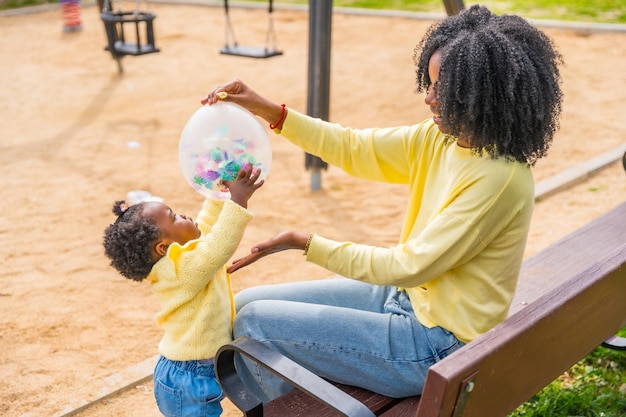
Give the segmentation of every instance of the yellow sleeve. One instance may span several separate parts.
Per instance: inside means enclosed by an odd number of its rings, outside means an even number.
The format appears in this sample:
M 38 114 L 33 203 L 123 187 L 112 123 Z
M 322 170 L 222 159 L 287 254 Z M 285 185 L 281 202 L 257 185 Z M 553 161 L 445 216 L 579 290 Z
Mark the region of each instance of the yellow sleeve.
M 211 229 L 217 220 L 224 205 L 224 201 L 207 198 L 204 201 L 201 209 L 197 216 L 196 221 L 200 230 L 201 230 L 202 234 L 206 234 L 210 233 Z
M 209 233 L 204 234 L 198 239 L 189 242 L 183 246 L 172 244 L 169 249 L 168 256 L 175 265 L 180 280 L 185 281 L 193 285 L 204 286 L 225 266 L 238 247 L 247 225 L 252 218 L 252 213 L 230 200 L 226 200 L 214 224 Z
M 352 176 L 370 180 L 393 183 L 405 183 L 409 181 L 410 170 L 408 153 L 411 152 L 409 138 L 414 135 L 415 126 L 394 127 L 382 129 L 378 128 L 368 129 L 353 129 L 304 115 L 290 108 L 280 133 L 290 141 L 300 147 L 308 153 L 318 156 L 326 162 L 342 169 Z

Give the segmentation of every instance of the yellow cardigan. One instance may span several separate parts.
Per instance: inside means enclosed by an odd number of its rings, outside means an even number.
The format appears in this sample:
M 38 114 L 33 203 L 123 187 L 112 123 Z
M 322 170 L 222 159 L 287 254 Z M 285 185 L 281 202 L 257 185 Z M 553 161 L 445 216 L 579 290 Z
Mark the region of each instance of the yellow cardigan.
M 175 243 L 170 246 L 166 255 L 153 266 L 151 273 L 148 277 L 153 291 L 160 301 L 161 308 L 156 317 L 157 323 L 164 331 L 164 335 L 159 344 L 159 353 L 170 360 L 184 361 L 213 358 L 219 347 L 232 340 L 232 325 L 234 318 L 234 306 L 230 278 L 226 271 L 226 264 L 239 245 L 245 229 L 252 216 L 249 211 L 230 200 L 221 201 L 206 199 L 196 221 L 202 233 L 201 238 L 188 242 L 183 246 Z

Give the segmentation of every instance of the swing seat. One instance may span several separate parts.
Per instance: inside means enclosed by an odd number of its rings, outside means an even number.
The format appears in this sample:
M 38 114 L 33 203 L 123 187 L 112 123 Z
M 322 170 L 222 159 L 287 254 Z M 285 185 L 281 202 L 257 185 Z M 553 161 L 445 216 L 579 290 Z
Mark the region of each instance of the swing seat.
M 221 54 L 238 56 L 256 58 L 267 58 L 275 56 L 282 55 L 284 52 L 271 48 L 261 47 L 247 46 L 231 45 L 227 45 L 220 50 Z
M 272 0 L 269 1 L 269 6 L 268 10 L 269 18 L 269 24 L 266 36 L 265 46 L 261 47 L 249 46 L 240 46 L 237 41 L 232 24 L 230 20 L 228 0 L 224 0 L 224 7 L 226 23 L 226 33 L 225 46 L 220 51 L 221 54 L 238 56 L 242 57 L 259 58 L 270 58 L 270 57 L 282 55 L 283 53 L 276 48 L 276 39 L 273 28 L 273 4 Z M 274 46 L 272 47 L 268 46 L 273 42 Z M 232 42 L 229 40 L 232 36 Z
M 156 17 L 153 13 L 137 11 L 125 12 L 102 11 L 101 18 L 104 24 L 108 43 L 105 49 L 111 53 L 113 57 L 117 59 L 127 55 L 137 56 L 161 51 L 155 45 L 153 26 L 153 21 Z M 129 31 L 135 35 L 135 42 L 125 40 Z M 145 36 L 142 44 L 142 38 L 140 32 L 140 25 L 145 24 Z M 134 26 L 133 30 L 124 29 L 125 24 L 127 26 Z

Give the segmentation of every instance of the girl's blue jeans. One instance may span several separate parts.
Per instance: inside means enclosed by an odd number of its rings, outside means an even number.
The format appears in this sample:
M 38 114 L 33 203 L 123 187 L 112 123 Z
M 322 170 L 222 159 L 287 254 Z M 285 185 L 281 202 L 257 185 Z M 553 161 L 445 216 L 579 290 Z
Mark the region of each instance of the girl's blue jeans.
M 220 402 L 224 395 L 221 388 L 216 379 L 213 360 L 172 361 L 161 356 L 156 365 L 154 372 L 154 395 L 160 412 L 166 417 L 216 417 L 221 415 L 222 409 Z
M 336 382 L 360 387 L 391 397 L 403 397 L 421 394 L 428 368 L 464 345 L 452 333 L 440 327 L 428 328 L 417 320 L 407 294 L 391 286 L 378 286 L 343 278 L 255 287 L 240 291 L 235 298 L 237 313 L 234 328 L 234 337 L 247 336 L 257 339 L 322 377 Z M 264 403 L 291 390 L 290 385 L 246 358 L 237 355 L 238 372 L 246 384 Z

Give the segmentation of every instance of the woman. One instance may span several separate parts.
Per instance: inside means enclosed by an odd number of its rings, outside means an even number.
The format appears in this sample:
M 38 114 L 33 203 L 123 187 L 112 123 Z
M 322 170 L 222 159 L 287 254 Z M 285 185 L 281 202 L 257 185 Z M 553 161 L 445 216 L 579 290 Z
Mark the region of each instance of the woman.
M 534 204 L 534 185 L 530 166 L 546 154 L 558 126 L 562 97 L 559 68 L 562 59 L 547 36 L 517 16 L 497 16 L 478 4 L 431 27 L 416 48 L 417 90 L 426 92 L 425 101 L 434 117 L 414 126 L 357 130 L 311 118 L 262 97 L 238 79 L 212 91 L 206 98 L 210 105 L 221 99 L 237 103 L 269 122 L 271 128 L 298 146 L 359 178 L 409 185 L 409 201 L 399 243 L 389 249 L 332 240 L 313 234 L 289 230 L 253 247 L 249 255 L 234 262 L 228 270 L 233 272 L 269 254 L 288 249 L 303 249 L 306 259 L 335 273 L 342 278 L 251 288 L 236 294 L 237 315 L 233 336 L 252 336 L 327 379 L 372 390 L 394 398 L 420 394 L 429 367 L 507 318 L 521 265 Z M 239 372 L 263 402 L 285 392 L 289 387 L 252 363 L 239 363 Z

